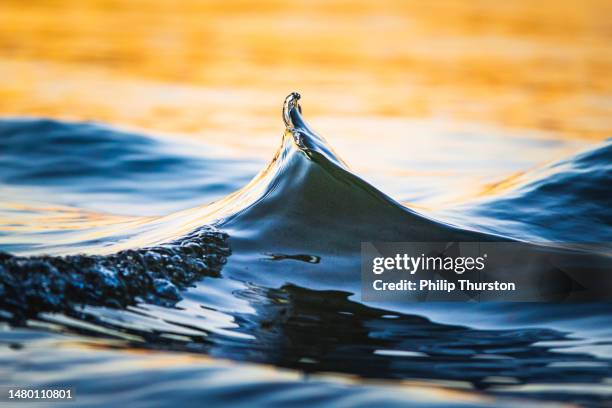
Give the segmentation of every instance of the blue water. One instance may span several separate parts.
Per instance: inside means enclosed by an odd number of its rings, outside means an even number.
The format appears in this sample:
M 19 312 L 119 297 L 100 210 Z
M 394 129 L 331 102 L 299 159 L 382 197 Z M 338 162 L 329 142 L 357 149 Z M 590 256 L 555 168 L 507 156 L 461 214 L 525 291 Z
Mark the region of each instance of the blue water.
M 266 165 L 255 159 L 233 158 L 217 148 L 201 144 L 173 141 L 91 123 L 69 123 L 43 119 L 8 119 L 0 121 L 0 274 L 1 360 L 8 373 L 0 385 L 76 387 L 78 405 L 136 404 L 145 406 L 190 405 L 325 405 L 507 406 L 569 402 L 586 406 L 607 406 L 612 394 L 612 308 L 611 304 L 439 303 L 372 304 L 360 301 L 360 241 L 519 240 L 537 242 L 612 242 L 612 143 L 608 142 L 528 174 L 524 180 L 496 194 L 473 199 L 426 216 L 399 203 L 353 173 L 331 147 L 306 124 L 295 101 L 289 100 L 284 117 L 287 128 L 275 157 Z

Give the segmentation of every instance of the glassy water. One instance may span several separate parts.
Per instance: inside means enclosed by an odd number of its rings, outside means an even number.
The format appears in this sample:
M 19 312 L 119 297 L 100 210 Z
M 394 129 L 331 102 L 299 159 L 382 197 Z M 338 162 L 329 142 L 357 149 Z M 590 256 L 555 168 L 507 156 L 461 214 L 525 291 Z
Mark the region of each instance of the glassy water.
M 0 301 L 3 381 L 4 385 L 76 387 L 78 404 L 92 406 L 125 403 L 147 406 L 182 402 L 186 405 L 323 405 L 356 406 L 372 404 L 446 406 L 450 403 L 471 406 L 530 404 L 567 402 L 595 406 L 608 404 L 612 390 L 612 307 L 608 304 L 536 304 L 514 303 L 456 304 L 375 304 L 360 302 L 360 241 L 515 240 L 534 242 L 610 242 L 612 238 L 612 144 L 605 142 L 555 162 L 514 176 L 499 183 L 476 186 L 470 197 L 446 195 L 449 187 L 399 175 L 393 169 L 401 158 L 422 162 L 422 169 L 458 165 L 441 160 L 437 167 L 417 152 L 383 156 L 388 165 L 356 173 L 305 122 L 295 99 L 289 99 L 284 112 L 286 127 L 280 147 L 267 165 L 256 158 L 238 158 L 216 147 L 122 130 L 99 124 L 36 119 L 5 119 L 0 122 Z M 520 167 L 540 150 L 578 149 L 567 142 L 518 137 L 506 142 L 525 154 L 498 163 L 498 168 Z M 459 162 L 465 159 L 452 149 L 454 137 L 435 142 Z M 484 144 L 492 135 L 469 133 L 462 139 Z M 377 164 L 376 143 L 372 143 L 371 158 Z

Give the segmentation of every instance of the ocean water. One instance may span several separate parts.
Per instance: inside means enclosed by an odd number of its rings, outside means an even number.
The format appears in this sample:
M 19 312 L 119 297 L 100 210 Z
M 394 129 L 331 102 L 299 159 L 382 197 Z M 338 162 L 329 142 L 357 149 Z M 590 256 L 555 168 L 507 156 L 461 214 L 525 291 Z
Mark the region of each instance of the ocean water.
M 571 304 L 498 303 L 368 303 L 360 300 L 360 241 L 477 241 L 516 240 L 542 244 L 562 242 L 607 244 L 612 241 L 612 142 L 605 142 L 490 187 L 485 193 L 453 200 L 438 208 L 419 208 L 419 198 L 435 195 L 438 190 L 422 181 L 407 182 L 394 174 L 376 171 L 361 175 L 350 168 L 325 140 L 307 125 L 295 95 L 287 99 L 282 113 L 285 129 L 280 146 L 268 164 L 256 158 L 237 158 L 214 146 L 176 141 L 99 124 L 63 122 L 49 119 L 4 119 L 0 121 L 0 294 L 2 385 L 75 388 L 78 406 L 106 406 L 113 403 L 141 406 L 193 405 L 298 406 L 370 406 L 374 404 L 430 406 L 502 406 L 560 404 L 607 406 L 612 398 L 612 306 L 607 303 Z M 518 151 L 555 148 L 553 141 L 523 144 Z M 484 142 L 488 135 L 480 134 L 465 143 Z M 441 150 L 455 147 L 440 143 Z

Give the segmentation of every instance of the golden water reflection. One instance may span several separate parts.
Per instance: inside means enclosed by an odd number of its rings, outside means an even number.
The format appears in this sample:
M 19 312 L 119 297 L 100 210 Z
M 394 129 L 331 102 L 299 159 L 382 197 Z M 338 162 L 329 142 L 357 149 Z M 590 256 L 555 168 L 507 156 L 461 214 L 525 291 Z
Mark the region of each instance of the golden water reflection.
M 283 97 L 293 89 L 302 92 L 306 116 L 359 174 L 400 200 L 430 208 L 499 189 L 487 188 L 519 172 L 524 172 L 612 135 L 612 2 L 605 0 L 520 0 L 501 2 L 482 0 L 295 1 L 289 0 L 238 1 L 160 0 L 2 0 L 0 8 L 0 115 L 32 115 L 105 122 L 179 134 L 234 148 L 234 152 L 269 160 L 278 144 L 282 128 L 280 110 Z M 485 127 L 463 131 L 464 123 L 478 123 Z M 539 141 L 537 150 L 524 143 L 524 139 Z M 562 142 L 541 147 L 541 140 Z
M 259 135 L 278 134 L 279 101 L 291 90 L 298 89 L 309 99 L 309 113 L 316 116 L 448 117 L 464 120 L 490 122 L 512 127 L 554 130 L 573 137 L 600 139 L 612 132 L 612 3 L 606 0 L 478 1 L 449 0 L 425 1 L 292 1 L 282 0 L 209 2 L 194 0 L 58 0 L 38 1 L 4 0 L 0 5 L 0 72 L 4 80 L 0 86 L 0 113 L 56 116 L 131 124 L 155 129 L 229 137 L 244 132 Z

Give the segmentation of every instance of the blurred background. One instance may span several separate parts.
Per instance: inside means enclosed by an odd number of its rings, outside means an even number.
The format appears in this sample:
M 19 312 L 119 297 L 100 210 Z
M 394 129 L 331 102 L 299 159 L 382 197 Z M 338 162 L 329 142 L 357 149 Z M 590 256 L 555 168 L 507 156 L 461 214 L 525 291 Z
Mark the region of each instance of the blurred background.
M 187 136 L 231 147 L 262 160 L 271 157 L 282 130 L 280 114 L 282 100 L 291 90 L 302 92 L 306 117 L 356 169 L 378 183 L 377 170 L 399 174 L 436 172 L 451 175 L 438 165 L 449 161 L 440 152 L 459 158 L 472 154 L 483 159 L 477 171 L 481 180 L 492 182 L 514 172 L 571 153 L 565 148 L 598 142 L 612 134 L 612 2 L 605 0 L 519 0 L 499 2 L 487 0 L 325 1 L 264 0 L 260 1 L 142 0 L 2 0 L 0 8 L 0 114 L 44 116 L 72 120 L 91 120 Z M 527 149 L 524 144 L 503 144 L 508 135 L 569 141 L 563 148 Z M 464 143 L 466 127 L 470 135 L 503 135 L 492 143 L 479 139 Z M 407 150 L 426 160 L 415 168 L 405 161 Z M 497 159 L 507 155 L 529 159 L 506 166 Z M 419 195 L 398 192 L 401 199 L 419 201 Z M 463 162 L 452 164 L 450 170 L 470 167 Z M 430 138 L 416 141 L 415 134 Z M 440 145 L 430 139 L 444 138 Z
M 507 126 L 560 130 L 572 135 L 597 138 L 612 129 L 612 3 L 606 0 L 478 1 L 452 0 L 416 1 L 296 1 L 104 0 L 2 0 L 0 7 L 0 111 L 4 114 L 30 114 L 121 122 L 174 131 L 198 132 L 204 129 L 277 131 L 280 100 L 294 88 L 308 97 L 308 109 L 315 115 L 441 116 L 498 123 Z M 236 120 L 236 109 L 244 110 Z

